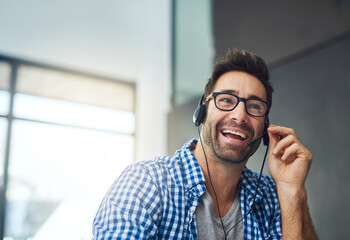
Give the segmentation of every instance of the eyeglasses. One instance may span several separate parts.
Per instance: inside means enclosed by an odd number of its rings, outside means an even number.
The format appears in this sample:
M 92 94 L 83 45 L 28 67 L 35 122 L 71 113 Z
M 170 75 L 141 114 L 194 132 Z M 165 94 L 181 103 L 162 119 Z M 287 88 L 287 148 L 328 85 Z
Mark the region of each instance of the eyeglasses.
M 206 98 L 206 102 L 210 100 L 210 98 L 214 98 L 214 102 L 216 107 L 221 110 L 224 111 L 231 111 L 236 108 L 240 101 L 244 102 L 245 106 L 245 109 L 248 115 L 254 116 L 257 117 L 261 117 L 265 115 L 268 111 L 270 107 L 268 103 L 262 100 L 256 99 L 251 99 L 241 98 L 233 94 L 220 92 L 213 92 Z

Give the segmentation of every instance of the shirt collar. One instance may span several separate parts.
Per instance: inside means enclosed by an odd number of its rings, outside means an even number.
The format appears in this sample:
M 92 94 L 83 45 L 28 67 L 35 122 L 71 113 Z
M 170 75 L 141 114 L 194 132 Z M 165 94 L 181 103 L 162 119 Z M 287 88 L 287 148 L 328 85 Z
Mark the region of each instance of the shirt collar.
M 193 153 L 190 148 L 190 145 L 197 144 L 198 140 L 197 139 L 193 139 L 184 144 L 184 146 L 176 153 L 180 156 L 183 172 L 182 170 L 183 178 L 185 179 L 184 183 L 185 191 L 192 191 L 196 195 L 201 196 L 205 191 L 205 187 L 203 183 L 205 182 L 205 178 L 203 173 Z M 254 197 L 259 174 L 252 171 L 246 167 L 242 171 L 240 182 L 240 188 L 247 191 L 249 199 L 253 199 Z M 262 198 L 265 187 L 261 180 L 255 201 L 258 201 Z

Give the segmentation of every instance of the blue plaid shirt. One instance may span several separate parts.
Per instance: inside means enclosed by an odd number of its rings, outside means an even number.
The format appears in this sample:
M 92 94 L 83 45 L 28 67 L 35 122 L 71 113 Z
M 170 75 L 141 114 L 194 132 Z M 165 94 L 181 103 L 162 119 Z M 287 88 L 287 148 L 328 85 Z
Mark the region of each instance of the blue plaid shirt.
M 181 149 L 177 151 L 173 157 L 166 157 L 156 158 L 152 161 L 138 163 L 130 166 L 118 177 L 102 201 L 93 223 L 93 229 L 94 239 L 197 239 L 197 231 L 195 215 L 195 210 L 201 200 L 201 196 L 205 191 L 205 179 L 202 171 L 189 147 L 192 141 L 197 141 L 192 139 Z M 243 220 L 245 239 L 282 239 L 281 221 L 279 204 L 277 196 L 275 184 L 271 177 L 263 175 L 252 212 Z M 242 172 L 240 183 L 240 202 L 242 217 L 249 210 L 253 201 L 258 175 L 246 168 Z

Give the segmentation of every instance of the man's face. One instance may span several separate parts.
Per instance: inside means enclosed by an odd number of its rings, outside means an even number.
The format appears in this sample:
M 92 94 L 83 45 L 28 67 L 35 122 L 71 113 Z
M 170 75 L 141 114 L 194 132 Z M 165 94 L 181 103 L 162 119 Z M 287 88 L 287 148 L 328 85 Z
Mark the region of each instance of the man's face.
M 208 102 L 206 118 L 203 125 L 203 136 L 205 145 L 210 148 L 212 154 L 219 159 L 225 162 L 235 163 L 236 164 L 245 162 L 256 150 L 260 144 L 256 144 L 253 148 L 248 147 L 248 142 L 262 134 L 264 126 L 265 117 L 256 117 L 248 115 L 245 109 L 244 102 L 240 102 L 233 111 L 223 111 L 216 108 L 213 98 Z M 255 77 L 249 74 L 242 72 L 232 71 L 224 74 L 219 78 L 213 88 L 213 92 L 224 92 L 231 93 L 239 97 L 248 99 L 251 98 L 259 98 L 262 100 L 266 101 L 266 92 L 262 83 Z

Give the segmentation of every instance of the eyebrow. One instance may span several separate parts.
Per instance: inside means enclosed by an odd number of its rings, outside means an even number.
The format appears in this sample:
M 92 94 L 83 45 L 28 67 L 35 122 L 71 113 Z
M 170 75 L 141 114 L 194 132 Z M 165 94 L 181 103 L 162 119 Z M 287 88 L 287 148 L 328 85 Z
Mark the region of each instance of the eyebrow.
M 226 89 L 222 90 L 219 92 L 232 94 L 235 95 L 239 96 L 237 95 L 239 95 L 239 91 L 230 89 L 228 90 L 224 90 Z M 253 94 L 254 95 L 249 95 L 247 99 L 262 100 L 260 101 L 266 102 L 266 100 L 264 100 L 260 97 Z

